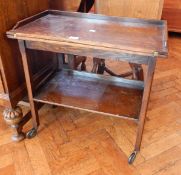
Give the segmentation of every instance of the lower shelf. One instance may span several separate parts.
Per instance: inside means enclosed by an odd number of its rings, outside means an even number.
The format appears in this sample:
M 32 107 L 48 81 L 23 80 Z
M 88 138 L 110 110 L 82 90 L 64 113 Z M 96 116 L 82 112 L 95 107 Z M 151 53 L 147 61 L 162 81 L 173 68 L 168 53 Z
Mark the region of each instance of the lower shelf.
M 129 83 L 133 80 L 119 81 L 119 78 L 114 78 L 116 77 L 111 78 L 94 74 L 81 72 L 64 70 L 64 71 L 59 72 L 43 87 L 40 90 L 34 98 L 34 101 L 39 102 L 72 108 L 80 109 L 88 111 L 112 115 L 119 117 L 128 117 L 133 119 L 137 119 L 140 111 L 143 92 L 143 89 L 139 87 L 141 87 L 141 83 L 130 85 Z M 138 88 L 134 89 L 136 85 Z

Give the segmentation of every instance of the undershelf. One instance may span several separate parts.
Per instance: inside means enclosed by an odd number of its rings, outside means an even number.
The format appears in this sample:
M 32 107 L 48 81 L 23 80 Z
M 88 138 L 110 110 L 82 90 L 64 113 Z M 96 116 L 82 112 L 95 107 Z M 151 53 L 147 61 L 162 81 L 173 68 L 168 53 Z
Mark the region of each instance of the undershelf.
M 132 80 L 128 80 L 112 77 L 83 72 L 65 70 L 56 73 L 54 77 L 43 87 L 37 93 L 34 98 L 34 101 L 39 102 L 61 106 L 89 111 L 103 114 L 112 115 L 119 117 L 127 117 L 131 119 L 138 119 L 139 113 L 140 111 L 143 92 L 143 84 L 144 83 Z

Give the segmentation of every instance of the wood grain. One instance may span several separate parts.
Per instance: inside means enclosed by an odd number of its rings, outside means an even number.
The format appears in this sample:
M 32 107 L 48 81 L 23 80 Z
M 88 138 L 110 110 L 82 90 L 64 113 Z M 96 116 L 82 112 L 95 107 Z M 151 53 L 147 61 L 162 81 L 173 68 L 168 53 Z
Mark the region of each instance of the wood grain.
M 50 8 L 53 9 L 61 10 L 70 11 L 77 11 L 80 4 L 81 0 L 67 0 L 69 1 L 65 0 L 60 0 L 62 1 L 56 0 L 51 0 L 50 3 Z
M 140 175 L 180 175 L 180 166 L 181 142 L 179 143 L 181 129 L 180 124 L 181 124 L 180 113 L 181 98 L 180 91 L 173 91 L 169 98 L 166 96 L 159 96 L 149 103 L 149 107 L 148 114 L 146 119 L 150 126 L 148 130 L 144 133 L 143 142 L 144 153 L 140 153 L 130 170 L 130 166 L 124 162 L 125 157 L 130 154 L 134 146 L 135 132 L 137 128 L 132 122 L 76 110 L 72 110 L 63 108 L 53 108 L 46 104 L 40 111 L 40 119 L 42 124 L 40 128 L 38 136 L 32 140 L 28 140 L 17 143 L 12 142 L 9 138 L 11 131 L 5 124 L 1 119 L 1 126 L 5 130 L 0 132 L 0 151 L 2 166 L 0 169 L 0 175 L 7 175 L 24 174 L 26 169 L 31 172 L 26 172 L 33 175 L 46 174 L 63 174 L 94 175 L 116 175 L 121 174 L 119 166 L 124 166 L 121 171 L 128 171 L 127 175 L 137 173 Z M 169 59 L 165 60 L 158 60 L 155 75 L 152 92 L 166 90 L 170 93 L 168 88 L 163 83 L 175 82 L 173 88 L 177 89 L 181 86 L 175 83 L 181 81 L 181 36 L 173 34 L 169 38 L 169 42 L 170 50 Z M 116 70 L 125 69 L 125 63 L 109 62 L 107 63 Z M 31 128 L 31 122 L 25 127 L 25 131 Z M 122 154 L 120 159 L 115 154 Z M 22 161 L 22 167 L 15 169 L 19 166 Z M 52 159 L 50 164 L 48 158 Z M 161 114 L 166 110 L 165 115 Z M 29 168 L 30 164 L 33 169 Z M 87 63 L 91 63 L 90 59 Z M 60 154 L 62 156 L 55 156 Z M 158 152 L 157 150 L 158 143 Z
M 44 88 L 39 91 L 41 92 L 34 96 L 34 100 L 38 102 L 44 102 L 50 104 L 54 104 L 68 107 L 81 109 L 89 111 L 112 114 L 118 116 L 116 117 L 123 116 L 133 118 L 138 118 L 139 114 L 139 110 L 141 105 L 142 95 L 143 91 L 131 88 L 123 88 L 127 86 L 122 83 L 119 84 L 115 82 L 102 81 L 101 78 L 93 78 L 91 75 L 87 76 L 82 75 L 78 76 L 74 73 L 70 71 L 62 71 L 55 76 Z M 129 109 L 126 107 L 130 105 Z M 115 94 L 114 92 L 118 92 Z
M 53 11 L 49 11 L 48 16 L 46 11 L 45 16 L 40 18 L 25 25 L 17 28 L 6 33 L 10 37 L 15 39 L 34 40 L 39 39 L 48 41 L 61 42 L 77 44 L 83 44 L 89 46 L 109 48 L 122 50 L 125 53 L 129 52 L 129 51 L 139 55 L 146 54 L 143 56 L 153 56 L 154 52 L 157 52 L 159 56 L 167 54 L 167 34 L 166 23 L 162 21 L 158 20 L 151 20 L 135 19 L 114 17 L 110 17 L 98 15 L 64 12 Z M 83 29 L 80 25 L 84 23 L 85 27 Z
M 164 6 L 162 15 L 162 19 L 167 20 L 168 22 L 168 30 L 174 32 L 181 32 L 181 18 L 180 20 L 181 12 L 181 0 L 165 0 L 164 2 Z
M 131 17 L 139 18 L 152 19 L 160 19 L 161 17 L 163 5 L 164 0 L 151 0 L 153 1 L 147 0 L 136 0 L 138 1 L 130 0 L 105 0 L 96 0 L 96 12 L 103 14 L 114 16 Z

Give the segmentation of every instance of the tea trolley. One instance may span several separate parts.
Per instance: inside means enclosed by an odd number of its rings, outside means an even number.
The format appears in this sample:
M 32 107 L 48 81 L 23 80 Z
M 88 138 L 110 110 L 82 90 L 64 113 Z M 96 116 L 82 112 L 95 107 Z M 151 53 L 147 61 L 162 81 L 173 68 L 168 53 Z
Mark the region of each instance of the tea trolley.
M 134 160 L 140 148 L 149 98 L 157 58 L 163 58 L 167 56 L 167 25 L 166 21 L 156 20 L 150 20 L 116 17 L 110 17 L 102 15 L 67 12 L 52 10 L 48 10 L 41 13 L 21 21 L 17 23 L 13 29 L 7 32 L 8 38 L 17 39 L 22 57 L 23 64 L 28 92 L 29 101 L 31 109 L 33 128 L 26 134 L 30 138 L 36 135 L 39 124 L 38 108 L 38 104 L 49 104 L 88 111 L 131 120 L 135 121 L 138 125 L 136 141 L 134 150 L 127 161 L 131 164 Z M 95 74 L 82 71 L 68 70 L 69 69 L 55 70 L 54 72 L 44 84 L 41 88 L 35 90 L 27 54 L 29 49 L 33 49 L 58 53 L 63 53 L 75 55 L 94 57 L 128 62 L 145 65 L 146 69 L 145 77 L 144 81 L 134 80 Z

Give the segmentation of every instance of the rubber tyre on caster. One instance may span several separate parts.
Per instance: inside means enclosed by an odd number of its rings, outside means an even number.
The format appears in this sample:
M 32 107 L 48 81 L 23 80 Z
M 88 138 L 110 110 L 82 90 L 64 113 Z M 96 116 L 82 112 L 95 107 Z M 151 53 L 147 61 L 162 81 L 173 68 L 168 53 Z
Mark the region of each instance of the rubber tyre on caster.
M 26 138 L 30 139 L 36 136 L 37 134 L 37 130 L 34 128 L 31 129 L 31 130 L 27 132 L 26 137 Z
M 133 152 L 128 159 L 128 163 L 131 164 L 133 163 L 136 157 L 137 153 L 138 152 Z

